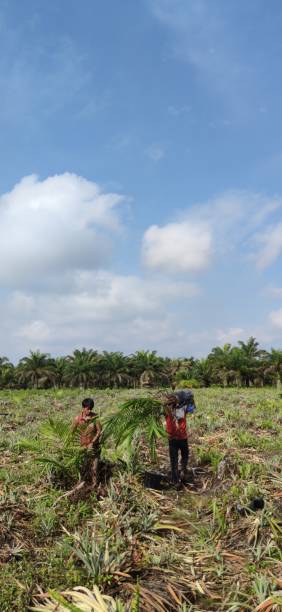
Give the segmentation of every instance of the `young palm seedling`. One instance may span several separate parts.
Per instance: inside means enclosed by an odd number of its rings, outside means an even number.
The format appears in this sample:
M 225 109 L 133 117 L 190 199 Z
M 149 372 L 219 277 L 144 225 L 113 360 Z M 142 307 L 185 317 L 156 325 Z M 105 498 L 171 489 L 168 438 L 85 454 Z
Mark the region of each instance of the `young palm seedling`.
M 39 427 L 39 437 L 35 440 L 22 439 L 19 445 L 21 449 L 27 450 L 33 452 L 36 456 L 36 461 L 46 467 L 50 474 L 52 481 L 67 484 L 78 480 L 85 450 L 79 444 L 78 436 L 76 432 L 72 432 L 69 423 L 61 419 L 55 419 L 51 418 Z

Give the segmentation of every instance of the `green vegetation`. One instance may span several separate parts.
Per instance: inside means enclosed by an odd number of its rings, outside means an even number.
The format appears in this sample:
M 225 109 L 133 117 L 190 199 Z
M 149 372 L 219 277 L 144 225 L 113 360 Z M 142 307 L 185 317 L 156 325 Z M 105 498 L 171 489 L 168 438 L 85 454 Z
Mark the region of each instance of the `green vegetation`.
M 236 347 L 226 343 L 223 347 L 215 347 L 205 359 L 184 358 L 174 359 L 160 357 L 155 351 L 139 351 L 127 357 L 120 352 L 107 352 L 99 353 L 91 349 L 75 350 L 72 355 L 53 359 L 50 355 L 32 351 L 28 357 L 23 357 L 17 366 L 12 365 L 6 357 L 0 357 L 0 388 L 61 388 L 94 386 L 100 388 L 165 387 L 174 382 L 183 387 L 190 387 L 196 388 L 217 385 L 224 387 L 276 386 L 280 389 L 282 370 L 282 350 L 272 349 L 268 352 L 260 348 L 255 338 L 251 337 L 247 343 L 240 341 Z
M 156 461 L 156 445 L 158 437 L 165 437 L 165 431 L 162 422 L 162 401 L 148 397 L 126 401 L 111 417 L 107 418 L 104 425 L 103 440 L 105 441 L 111 436 L 114 440 L 117 447 L 125 443 L 129 447 L 138 444 L 141 435 L 144 437 L 149 447 L 152 461 Z
M 165 439 L 161 436 L 160 415 L 161 390 L 107 389 L 53 389 L 1 390 L 0 401 L 5 416 L 0 416 L 0 545 L 0 609 L 4 612 L 29 610 L 31 606 L 39 610 L 85 610 L 125 612 L 131 610 L 194 612 L 211 611 L 231 612 L 281 609 L 282 530 L 281 517 L 281 496 L 282 400 L 276 388 L 215 388 L 195 389 L 197 412 L 188 419 L 194 483 L 180 491 L 155 491 L 144 488 L 140 474 L 144 469 L 168 470 L 168 454 Z M 78 477 L 81 452 L 75 436 L 70 435 L 69 426 L 85 395 L 95 397 L 97 411 L 104 425 L 103 455 L 112 465 L 112 477 L 97 490 L 81 498 L 61 497 Z M 157 452 L 155 465 L 150 454 L 150 434 Z M 262 498 L 264 507 L 255 511 L 252 507 L 255 498 Z

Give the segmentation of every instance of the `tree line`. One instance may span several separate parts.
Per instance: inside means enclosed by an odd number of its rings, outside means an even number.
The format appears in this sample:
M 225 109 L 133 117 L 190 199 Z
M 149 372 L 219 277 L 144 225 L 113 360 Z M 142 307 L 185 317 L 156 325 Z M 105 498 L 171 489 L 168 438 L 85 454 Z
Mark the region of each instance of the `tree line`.
M 17 365 L 13 365 L 7 357 L 0 357 L 0 388 L 42 388 L 81 387 L 85 388 L 94 386 L 100 388 L 169 386 L 174 383 L 179 386 L 206 387 L 213 385 L 245 387 L 251 386 L 280 385 L 282 373 L 282 351 L 274 348 L 269 352 L 261 348 L 253 336 L 247 342 L 239 341 L 237 346 L 227 344 L 213 348 L 206 358 L 198 359 L 191 357 L 172 358 L 162 357 L 155 351 L 138 351 L 128 357 L 121 352 L 96 351 L 91 349 L 74 350 L 72 355 L 54 358 L 48 354 L 32 350 L 29 355 L 20 359 Z

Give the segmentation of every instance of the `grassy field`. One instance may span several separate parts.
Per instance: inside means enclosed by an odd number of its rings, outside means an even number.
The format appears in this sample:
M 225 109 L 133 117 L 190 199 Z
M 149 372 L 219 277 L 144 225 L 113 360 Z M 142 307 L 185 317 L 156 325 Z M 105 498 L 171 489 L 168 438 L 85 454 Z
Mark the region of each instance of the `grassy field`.
M 81 585 L 91 588 L 96 584 L 101 592 L 112 596 L 117 603 L 110 610 L 187 611 L 221 610 L 228 612 L 262 610 L 282 610 L 282 555 L 281 551 L 282 515 L 281 459 L 282 451 L 282 400 L 275 389 L 204 389 L 195 391 L 197 411 L 189 420 L 189 433 L 194 483 L 179 492 L 171 490 L 163 492 L 144 489 L 137 471 L 150 464 L 145 448 L 141 447 L 140 454 L 126 464 L 120 461 L 124 456 L 109 445 L 105 455 L 116 465 L 110 482 L 96 495 L 74 501 L 67 498 L 58 499 L 64 492 L 52 479 L 50 469 L 35 462 L 33 452 L 22 450 L 19 444 L 22 438 L 37 439 L 39 426 L 50 416 L 70 420 L 79 411 L 82 398 L 93 394 L 100 415 L 111 413 L 119 403 L 144 391 L 104 391 L 86 390 L 0 392 L 0 403 L 0 425 L 1 464 L 0 473 L 0 611 L 25 611 L 34 604 L 36 595 L 42 595 L 36 600 L 43 604 L 48 591 L 54 589 L 58 592 Z M 169 471 L 166 442 L 160 440 L 158 452 L 158 469 Z M 263 498 L 264 509 L 250 510 L 253 498 Z

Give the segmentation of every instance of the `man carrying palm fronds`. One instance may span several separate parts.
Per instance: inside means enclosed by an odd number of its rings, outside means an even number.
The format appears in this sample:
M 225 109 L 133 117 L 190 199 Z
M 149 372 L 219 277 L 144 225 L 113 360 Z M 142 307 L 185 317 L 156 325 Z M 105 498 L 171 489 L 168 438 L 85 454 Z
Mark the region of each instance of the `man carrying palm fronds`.
M 168 435 L 169 445 L 169 452 L 171 467 L 171 479 L 173 484 L 177 485 L 179 482 L 179 470 L 178 466 L 179 450 L 181 454 L 181 465 L 183 476 L 187 475 L 187 468 L 189 456 L 189 449 L 187 437 L 187 428 L 186 417 L 187 413 L 193 413 L 195 408 L 194 397 L 192 391 L 176 391 L 168 395 L 167 395 L 164 403 L 165 409 L 166 431 Z

